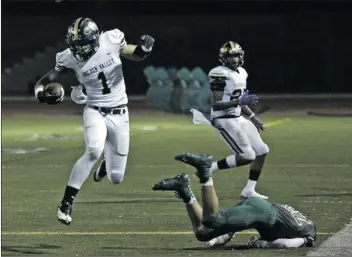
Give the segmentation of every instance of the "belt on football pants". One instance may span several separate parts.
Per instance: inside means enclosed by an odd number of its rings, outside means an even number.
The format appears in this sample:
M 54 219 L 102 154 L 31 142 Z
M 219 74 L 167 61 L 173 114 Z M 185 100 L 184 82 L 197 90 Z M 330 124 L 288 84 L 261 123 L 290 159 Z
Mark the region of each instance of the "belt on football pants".
M 126 107 L 128 106 L 124 104 L 114 107 L 106 107 L 90 106 L 94 109 L 97 110 L 102 113 L 106 114 L 110 114 L 114 115 L 119 114 L 117 115 L 125 114 L 127 111 Z
M 214 127 L 214 124 L 215 120 L 220 119 L 226 119 L 237 118 L 241 116 L 242 115 L 235 115 L 230 114 L 226 115 L 215 117 L 211 120 L 211 123 Z

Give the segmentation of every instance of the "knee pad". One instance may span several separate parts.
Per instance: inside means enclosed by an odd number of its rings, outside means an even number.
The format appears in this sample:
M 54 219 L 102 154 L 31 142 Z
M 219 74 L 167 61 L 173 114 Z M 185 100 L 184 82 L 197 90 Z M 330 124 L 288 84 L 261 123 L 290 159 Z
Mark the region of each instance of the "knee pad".
M 97 161 L 100 157 L 102 153 L 102 150 L 96 149 L 89 149 L 86 151 L 86 155 L 87 154 L 90 161 Z
M 258 149 L 257 148 L 256 154 L 257 156 L 264 155 L 268 154 L 270 150 L 269 149 L 268 145 L 264 143 L 263 143 L 261 147 Z
M 119 173 L 112 171 L 111 175 L 111 179 L 110 179 L 113 184 L 119 184 L 123 181 L 124 175 L 124 173 Z
M 245 147 L 247 148 L 243 149 L 244 152 L 239 155 L 244 159 L 249 161 L 253 161 L 256 157 L 256 154 L 254 150 L 250 147 Z

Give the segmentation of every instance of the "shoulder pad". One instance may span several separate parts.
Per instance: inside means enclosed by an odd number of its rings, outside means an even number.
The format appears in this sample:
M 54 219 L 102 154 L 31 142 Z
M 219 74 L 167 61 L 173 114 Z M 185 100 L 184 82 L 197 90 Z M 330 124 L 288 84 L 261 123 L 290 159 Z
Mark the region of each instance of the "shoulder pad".
M 228 71 L 221 67 L 216 67 L 209 72 L 209 82 L 211 91 L 224 91 L 224 89 L 226 85 L 227 75 Z
M 73 58 L 74 58 L 70 50 L 67 47 L 67 49 L 63 51 L 56 54 L 56 64 L 55 68 L 60 71 L 63 69 L 61 68 L 72 68 Z
M 104 33 L 110 42 L 114 44 L 118 44 L 122 45 L 126 44 L 124 33 L 118 29 L 113 29 L 115 30 L 111 30 Z
M 213 77 L 217 77 L 227 79 L 228 75 L 228 71 L 224 68 L 220 66 L 214 68 L 210 71 L 208 76 L 211 78 Z
M 242 73 L 247 77 L 248 77 L 248 73 L 247 72 L 244 68 L 240 67 L 238 68 L 240 72 L 241 73 Z

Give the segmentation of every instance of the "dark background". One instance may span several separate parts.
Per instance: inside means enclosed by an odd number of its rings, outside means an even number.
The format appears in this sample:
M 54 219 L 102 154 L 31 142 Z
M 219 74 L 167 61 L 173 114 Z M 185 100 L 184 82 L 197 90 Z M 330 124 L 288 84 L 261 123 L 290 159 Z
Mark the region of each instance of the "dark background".
M 129 94 L 145 94 L 148 86 L 143 73 L 143 68 L 149 65 L 181 68 L 185 66 L 189 68 L 200 66 L 207 72 L 218 63 L 217 58 L 218 49 L 227 40 L 237 41 L 245 50 L 245 67 L 249 74 L 248 85 L 251 90 L 258 93 L 331 93 L 352 92 L 351 78 L 352 40 L 352 2 L 343 1 L 302 1 L 298 2 L 286 1 L 229 2 L 219 1 L 161 1 L 157 2 L 141 1 L 90 2 L 85 1 L 56 3 L 52 1 L 35 2 L 3 1 L 2 6 L 2 72 L 25 56 L 33 56 L 36 51 L 41 51 L 48 45 L 53 45 L 63 39 L 68 26 L 76 17 L 85 16 L 92 18 L 102 30 L 118 28 L 124 32 L 128 43 L 137 43 L 140 35 L 146 33 L 152 35 L 156 41 L 155 49 L 150 57 L 146 61 L 139 63 L 124 60 L 124 71 Z M 35 74 L 40 77 L 45 74 Z

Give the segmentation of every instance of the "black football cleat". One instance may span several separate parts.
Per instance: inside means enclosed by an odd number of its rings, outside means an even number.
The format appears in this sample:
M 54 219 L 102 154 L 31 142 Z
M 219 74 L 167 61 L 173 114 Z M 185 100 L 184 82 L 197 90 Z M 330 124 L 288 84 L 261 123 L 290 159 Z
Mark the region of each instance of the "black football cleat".
M 99 168 L 94 172 L 93 177 L 94 181 L 97 182 L 101 181 L 107 174 L 106 167 L 106 163 L 105 158 L 104 158 L 99 166 Z
M 190 187 L 190 179 L 188 175 L 184 173 L 180 174 L 179 174 L 173 178 L 167 178 L 156 183 L 152 188 L 155 191 L 175 191 L 177 197 L 183 199 L 187 198 L 187 199 L 194 195 L 193 194 Z
M 314 247 L 315 243 L 315 239 L 313 237 L 307 236 L 309 237 L 305 237 L 304 240 L 304 246 L 307 247 Z
M 175 156 L 175 160 L 181 161 L 194 167 L 198 170 L 196 174 L 200 179 L 201 182 L 207 181 L 212 175 L 210 170 L 212 163 L 213 157 L 209 155 L 192 153 L 186 153 Z

